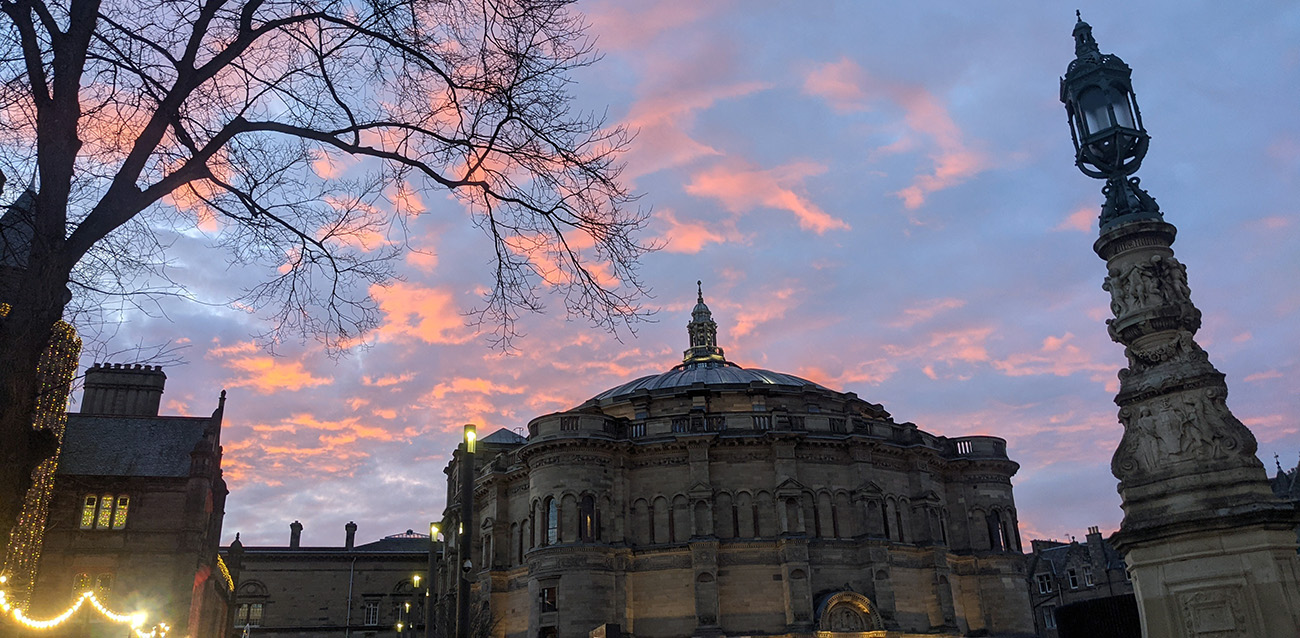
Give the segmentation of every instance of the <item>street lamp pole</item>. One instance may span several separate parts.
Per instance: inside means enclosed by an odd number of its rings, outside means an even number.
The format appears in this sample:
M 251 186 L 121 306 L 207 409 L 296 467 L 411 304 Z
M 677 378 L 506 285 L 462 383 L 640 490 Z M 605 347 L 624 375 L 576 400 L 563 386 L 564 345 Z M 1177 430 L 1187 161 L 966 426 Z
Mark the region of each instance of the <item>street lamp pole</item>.
M 430 541 L 428 551 L 428 564 L 425 582 L 426 586 L 425 591 L 426 598 L 424 608 L 424 638 L 434 638 L 435 634 L 434 623 L 436 616 L 435 606 L 438 598 L 434 595 L 434 589 L 437 578 L 437 536 L 440 528 L 436 522 L 431 522 L 429 527 L 430 533 Z
M 473 487 L 474 479 L 474 456 L 476 448 L 476 427 L 472 424 L 465 424 L 464 435 L 458 467 L 460 486 L 460 528 L 458 536 L 458 556 L 460 571 L 458 578 L 456 638 L 470 638 L 470 580 L 473 569 L 471 553 L 473 545 L 474 527 Z

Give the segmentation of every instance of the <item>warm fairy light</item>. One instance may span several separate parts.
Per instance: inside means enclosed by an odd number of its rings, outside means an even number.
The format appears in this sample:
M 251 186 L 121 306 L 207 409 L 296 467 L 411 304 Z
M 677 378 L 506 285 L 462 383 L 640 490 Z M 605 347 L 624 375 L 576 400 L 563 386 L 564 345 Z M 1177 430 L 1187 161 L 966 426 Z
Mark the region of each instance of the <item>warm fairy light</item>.
M 217 560 L 217 564 L 227 586 L 233 594 L 234 589 L 234 582 L 226 564 L 219 554 Z
M 58 447 L 54 456 L 41 462 L 32 474 L 32 485 L 24 496 L 21 513 L 8 539 L 7 564 L 0 565 L 0 571 L 13 576 L 10 605 L 25 609 L 35 578 L 57 466 Z M 78 363 L 82 342 L 70 324 L 60 321 L 53 326 L 49 343 L 42 353 L 37 370 L 39 387 L 32 423 L 33 429 L 48 429 L 56 435 L 60 448 L 66 421 L 68 396 Z M 9 309 L 8 304 L 0 303 L 0 317 L 7 316 Z
M 154 626 L 147 632 L 141 629 L 147 620 L 147 614 L 142 611 L 129 614 L 119 614 L 105 607 L 91 591 L 84 591 L 67 610 L 55 617 L 43 620 L 36 620 L 27 617 L 22 610 L 10 604 L 4 591 L 0 589 L 0 608 L 19 624 L 29 629 L 46 630 L 58 627 L 69 619 L 87 602 L 105 617 L 117 623 L 126 624 L 133 629 L 137 638 L 165 638 L 169 626 L 162 622 Z
M 413 586 L 418 588 L 420 586 L 421 576 L 418 574 L 414 574 L 412 580 L 413 578 Z

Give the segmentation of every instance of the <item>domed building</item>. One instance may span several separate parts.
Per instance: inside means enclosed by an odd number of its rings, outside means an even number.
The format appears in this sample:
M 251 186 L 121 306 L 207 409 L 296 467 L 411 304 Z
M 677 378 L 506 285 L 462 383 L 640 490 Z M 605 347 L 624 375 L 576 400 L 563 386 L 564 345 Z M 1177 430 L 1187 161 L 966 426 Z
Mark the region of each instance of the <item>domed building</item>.
M 502 429 L 478 442 L 474 458 L 472 554 L 457 556 L 461 492 L 457 480 L 463 449 L 448 466 L 447 551 L 438 584 L 440 626 L 454 626 L 456 579 L 468 567 L 474 624 L 496 637 L 584 636 L 611 623 L 635 638 L 698 636 L 783 636 L 1029 635 L 1033 634 L 1011 480 L 1019 466 L 1007 458 L 1005 440 L 990 436 L 940 437 L 894 420 L 882 406 L 789 374 L 739 366 L 728 361 L 716 340 L 717 327 L 701 294 L 688 325 L 690 344 L 681 363 L 664 373 L 640 378 L 600 393 L 575 408 L 531 420 L 526 438 Z

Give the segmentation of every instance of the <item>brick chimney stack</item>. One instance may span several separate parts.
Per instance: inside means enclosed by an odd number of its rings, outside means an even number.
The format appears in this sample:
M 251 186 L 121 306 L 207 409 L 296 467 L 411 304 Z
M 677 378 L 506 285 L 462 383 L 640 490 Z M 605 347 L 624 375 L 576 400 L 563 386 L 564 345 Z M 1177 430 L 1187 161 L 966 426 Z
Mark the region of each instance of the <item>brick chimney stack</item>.
M 166 380 L 166 376 L 160 366 L 96 363 L 86 371 L 82 405 L 80 410 L 82 414 L 140 416 L 157 416 Z
M 357 530 L 357 525 L 353 522 L 349 522 L 345 527 L 346 534 L 345 545 L 345 549 L 350 550 L 354 549 L 355 534 Z
M 291 533 L 289 546 L 292 550 L 300 547 L 301 534 L 303 529 L 302 524 L 296 520 L 290 525 Z

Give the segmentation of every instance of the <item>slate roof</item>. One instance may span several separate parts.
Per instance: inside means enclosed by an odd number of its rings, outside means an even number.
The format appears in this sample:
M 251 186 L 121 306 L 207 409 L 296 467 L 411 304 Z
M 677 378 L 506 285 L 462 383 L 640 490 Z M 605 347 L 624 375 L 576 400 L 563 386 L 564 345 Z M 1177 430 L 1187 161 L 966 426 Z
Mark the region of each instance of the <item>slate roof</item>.
M 1088 545 L 1075 542 L 1045 549 L 1037 553 L 1039 561 L 1052 565 L 1051 571 L 1055 573 L 1062 573 L 1067 567 L 1071 556 L 1077 556 L 1081 562 L 1090 562 L 1090 554 Z M 1123 558 L 1115 548 L 1107 541 L 1103 539 L 1101 543 L 1106 569 L 1122 569 L 1124 565 Z M 1036 571 L 1041 572 L 1046 570 L 1038 569 Z
M 515 445 L 528 443 L 527 438 L 507 428 L 501 428 L 480 439 L 480 443 L 492 444 Z
M 212 419 L 205 417 L 94 415 L 73 414 L 68 417 L 57 473 L 61 475 L 124 476 L 147 477 L 188 477 L 191 461 L 190 454 L 203 437 Z
M 353 549 L 337 546 L 302 546 L 294 548 L 285 546 L 245 547 L 244 551 L 250 554 L 271 555 L 307 554 L 349 556 L 356 553 L 381 554 L 398 554 L 427 553 L 429 549 L 429 535 L 419 534 L 407 529 L 407 533 L 391 535 L 372 542 L 356 545 Z M 220 550 L 224 553 L 229 552 L 229 546 Z

